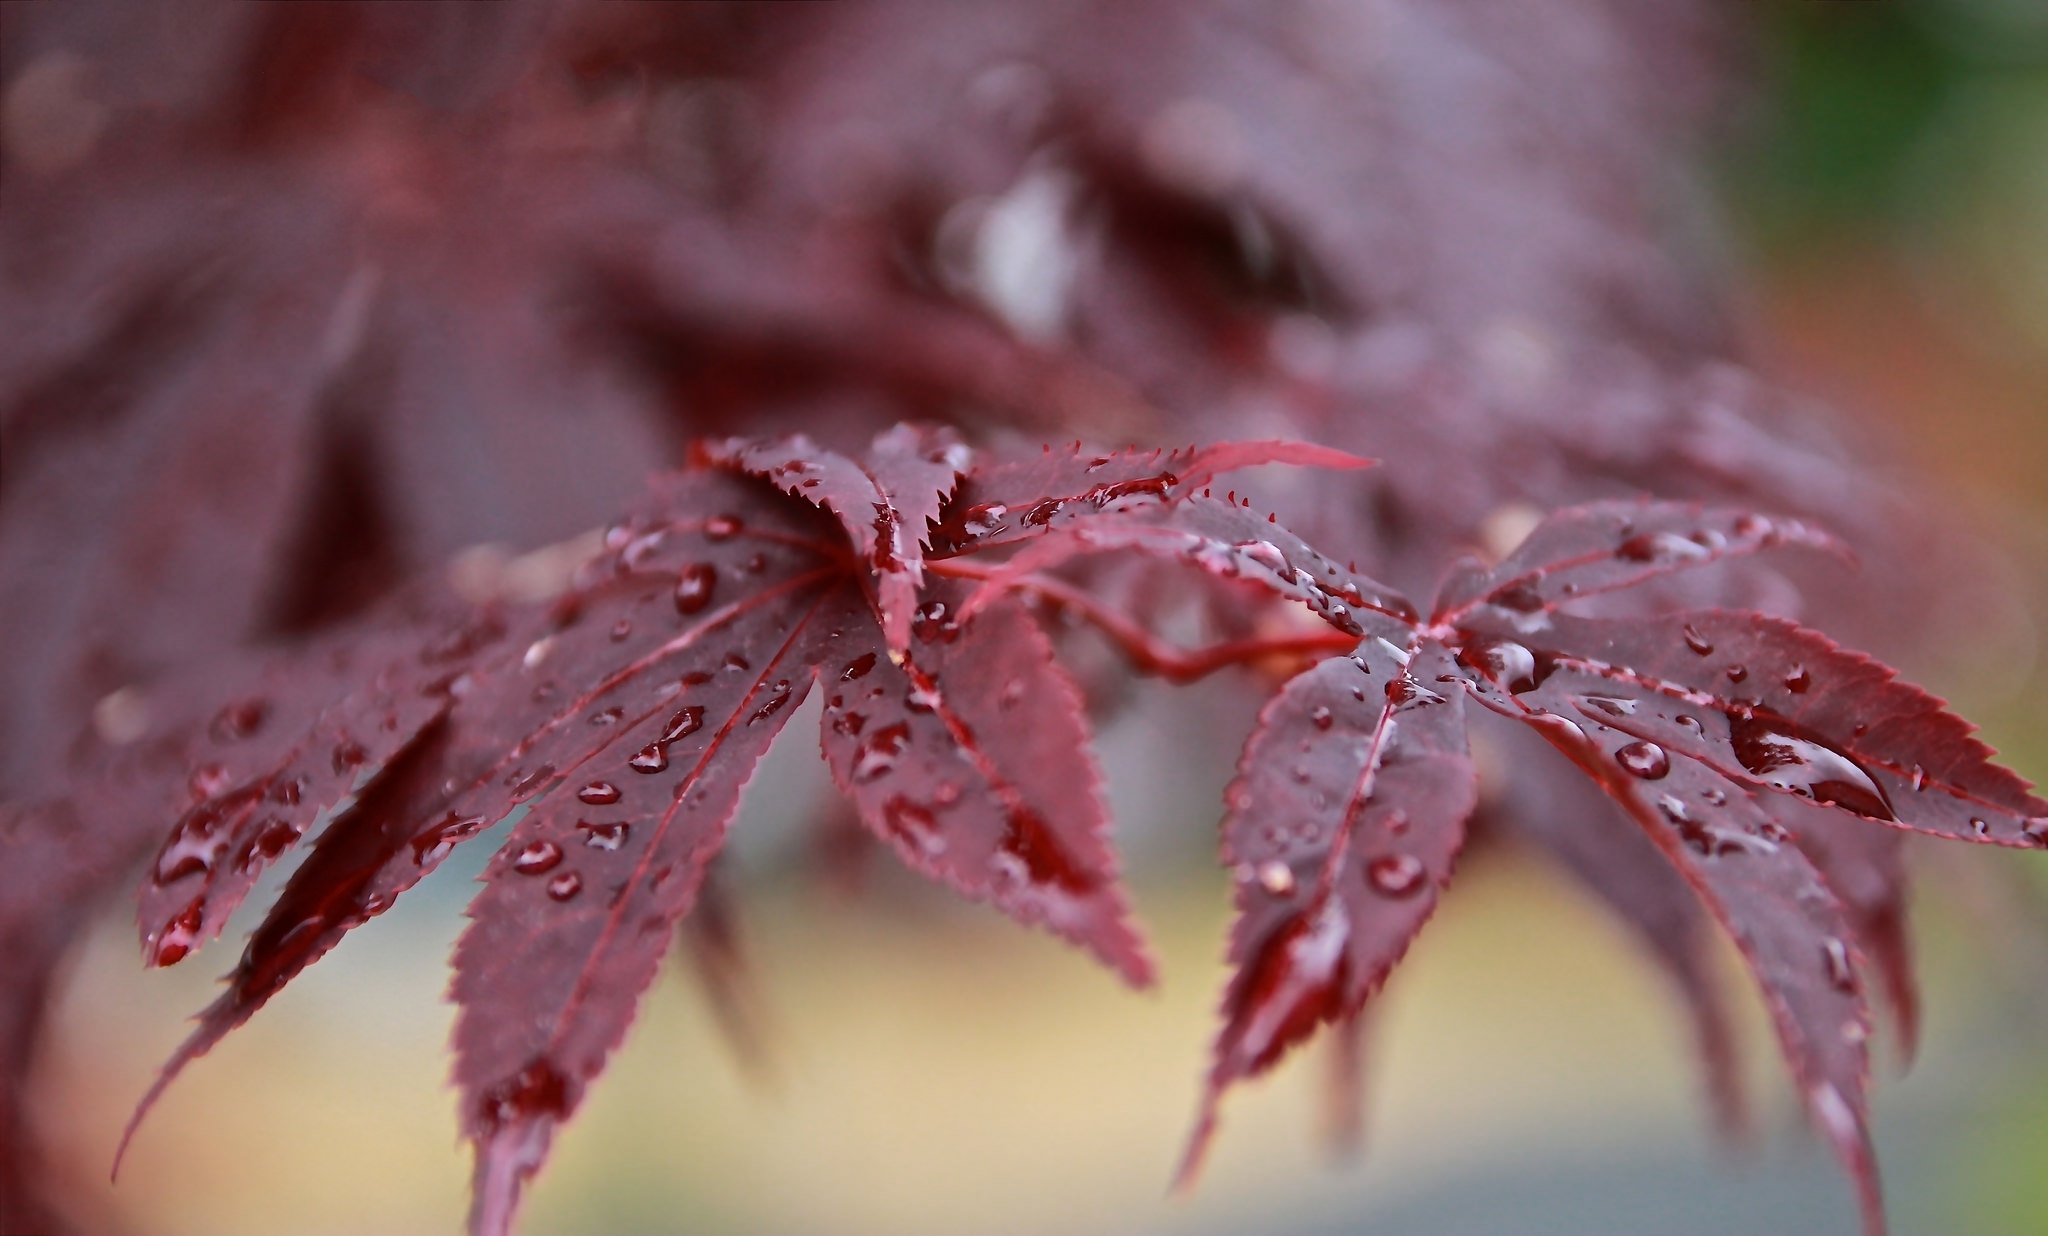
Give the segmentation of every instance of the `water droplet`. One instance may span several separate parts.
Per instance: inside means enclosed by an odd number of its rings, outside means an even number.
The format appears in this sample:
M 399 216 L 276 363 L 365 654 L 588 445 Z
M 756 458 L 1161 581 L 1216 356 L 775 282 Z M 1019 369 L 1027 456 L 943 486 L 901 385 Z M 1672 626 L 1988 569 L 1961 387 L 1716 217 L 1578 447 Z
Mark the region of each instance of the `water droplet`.
M 1527 647 L 1513 641 L 1480 639 L 1469 642 L 1458 654 L 1458 661 L 1477 670 L 1512 693 L 1522 694 L 1535 689 L 1548 674 L 1540 674 L 1537 659 Z
M 956 634 L 956 625 L 945 620 L 949 609 L 943 601 L 933 600 L 925 603 L 918 609 L 913 625 L 913 633 L 920 642 L 929 643 Z
M 788 680 L 778 680 L 770 689 L 770 695 L 749 717 L 748 724 L 751 725 L 767 719 L 787 705 L 793 696 L 792 686 Z
M 1001 504 L 982 504 L 970 508 L 963 513 L 963 528 L 972 537 L 985 537 L 994 535 L 1004 528 L 1002 517 L 1009 509 Z
M 831 726 L 834 732 L 846 737 L 854 737 L 860 734 L 864 726 L 866 718 L 862 714 L 850 712 L 841 712 L 833 716 Z
M 1670 759 L 1661 746 L 1647 741 L 1636 741 L 1624 745 L 1615 752 L 1615 759 L 1623 768 L 1636 776 L 1646 780 L 1656 780 L 1665 777 L 1670 772 Z
M 525 651 L 522 657 L 522 667 L 530 671 L 542 664 L 551 652 L 553 641 L 553 637 L 544 637 L 532 642 Z
M 610 630 L 609 635 L 610 640 L 615 643 L 623 641 L 630 637 L 633 628 L 632 621 L 622 618 L 615 622 Z
M 1682 628 L 1682 636 L 1688 648 L 1696 654 L 1703 656 L 1711 655 L 1715 649 L 1714 644 L 1707 639 L 1691 624 L 1687 623 Z
M 1045 526 L 1057 515 L 1064 505 L 1064 500 L 1056 498 L 1048 498 L 1035 504 L 1026 511 L 1021 518 L 1026 525 L 1036 527 Z
M 1831 936 L 1824 938 L 1822 944 L 1824 961 L 1830 983 L 1838 990 L 1846 994 L 1853 994 L 1856 989 L 1856 978 L 1846 945 L 1841 939 Z
M 584 843 L 586 847 L 610 852 L 619 850 L 629 835 L 629 824 L 622 822 L 594 822 L 578 821 L 576 827 L 585 834 Z
M 1595 695 L 1580 697 L 1579 702 L 1589 708 L 1614 717 L 1626 717 L 1634 715 L 1638 706 L 1637 701 L 1625 698 Z
M 439 824 L 423 831 L 410 842 L 416 864 L 423 867 L 436 864 L 450 853 L 460 841 L 482 831 L 489 822 L 481 816 L 458 819 L 451 814 Z
M 932 713 L 942 701 L 936 689 L 921 680 L 915 680 L 906 692 L 905 701 L 906 710 L 916 713 Z
M 747 658 L 736 652 L 729 652 L 722 658 L 721 665 L 727 672 L 745 672 L 751 668 L 750 663 Z
M 1025 690 L 1025 682 L 1020 678 L 1013 678 L 1006 682 L 999 695 L 998 700 L 999 707 L 1006 710 L 1015 706 L 1023 697 Z
M 593 781 L 580 789 L 577 793 L 578 801 L 588 805 L 608 805 L 618 802 L 622 796 L 621 791 L 612 783 L 604 781 Z
M 724 541 L 737 534 L 744 526 L 743 521 L 738 516 L 730 514 L 719 514 L 708 519 L 703 528 L 703 534 L 708 541 L 719 542 Z
M 669 760 L 666 750 L 658 743 L 650 743 L 628 760 L 628 766 L 637 772 L 644 774 L 659 773 L 667 768 Z
M 544 763 L 529 773 L 522 774 L 518 769 L 507 779 L 510 790 L 510 800 L 516 803 L 531 797 L 545 786 L 554 773 L 553 765 Z
M 1664 561 L 1690 561 L 1709 557 L 1708 548 L 1686 538 L 1667 532 L 1640 534 L 1630 537 L 1617 546 L 1614 556 L 1626 561 L 1645 563 Z
M 197 944 L 203 920 L 204 897 L 201 895 L 188 904 L 180 913 L 167 922 L 156 940 L 151 961 L 154 966 L 162 967 L 174 964 L 188 955 Z
M 560 863 L 562 856 L 561 848 L 550 840 L 536 840 L 522 848 L 512 862 L 512 870 L 523 875 L 538 875 L 550 871 Z
M 1688 714 L 1681 714 L 1676 717 L 1676 723 L 1683 728 L 1688 730 L 1696 736 L 1704 737 L 1704 726 L 1698 718 Z
M 1388 897 L 1403 898 L 1419 892 L 1426 883 L 1426 871 L 1421 861 L 1413 856 L 1405 853 L 1395 853 L 1374 857 L 1366 866 L 1367 879 L 1375 890 Z
M 217 741 L 238 741 L 250 737 L 259 729 L 269 713 L 269 702 L 259 698 L 251 698 L 229 704 L 217 713 L 210 724 L 211 733 Z
M 928 858 L 945 852 L 946 841 L 939 831 L 936 818 L 928 809 L 899 795 L 891 797 L 883 806 L 884 824 L 888 831 Z
M 1660 810 L 1671 823 L 1679 824 L 1692 820 L 1691 816 L 1682 800 L 1671 794 L 1660 794 L 1656 801 Z
M 707 671 L 688 671 L 681 675 L 678 681 L 682 688 L 698 686 L 711 681 L 713 675 Z
M 1725 672 L 1727 679 L 1732 683 L 1741 683 L 1746 679 L 1748 672 L 1746 666 L 1740 665 L 1735 665 L 1728 668 Z
M 1804 694 L 1810 690 L 1812 683 L 1812 677 L 1809 671 L 1802 666 L 1795 666 L 1785 679 L 1785 687 L 1794 694 Z
M 715 590 L 717 579 L 716 567 L 708 563 L 694 563 L 682 568 L 672 597 L 678 613 L 685 616 L 696 614 L 708 606 Z
M 1772 521 L 1762 516 L 1753 514 L 1744 514 L 1737 517 L 1731 527 L 1736 536 L 1744 538 L 1760 538 L 1770 536 L 1774 530 Z
M 573 871 L 566 871 L 550 879 L 545 888 L 548 897 L 557 902 L 566 902 L 578 895 L 582 888 L 582 881 L 580 875 Z
M 1416 683 L 1405 675 L 1390 680 L 1385 689 L 1386 698 L 1398 709 L 1405 709 L 1446 703 L 1446 697 Z
M 1518 581 L 1497 589 L 1486 598 L 1489 604 L 1517 613 L 1532 614 L 1543 610 L 1547 603 L 1532 581 Z
M 1272 572 L 1284 580 L 1292 580 L 1292 569 L 1284 555 L 1277 547 L 1264 539 L 1237 543 L 1235 547 L 1239 554 Z
M 875 654 L 871 652 L 860 655 L 846 666 L 841 676 L 841 681 L 854 681 L 867 675 L 875 666 L 877 659 Z
M 663 746 L 673 743 L 697 731 L 702 725 L 704 710 L 701 706 L 685 706 L 672 715 L 658 741 Z
M 2037 816 L 2026 819 L 2021 825 L 2021 835 L 2030 844 L 2037 847 L 2048 847 L 2048 816 Z
M 910 733 L 908 725 L 900 722 L 875 731 L 859 748 L 852 774 L 855 781 L 865 782 L 876 780 L 892 771 L 909 741 Z
M 1980 839 L 1987 839 L 1990 834 L 1989 824 L 1983 819 L 1973 817 L 1968 821 L 1975 836 Z
M 1335 721 L 1330 708 L 1319 705 L 1310 710 L 1309 717 L 1312 724 L 1319 730 L 1329 730 Z
M 220 795 L 233 784 L 233 777 L 223 765 L 210 763 L 199 767 L 190 774 L 187 784 L 188 792 L 195 801 L 204 801 Z
M 1257 880 L 1267 892 L 1277 897 L 1284 897 L 1292 894 L 1296 886 L 1296 878 L 1291 868 L 1286 864 L 1277 860 L 1264 863 L 1257 870 Z
M 1846 755 L 1798 729 L 1791 722 L 1761 714 L 1731 716 L 1731 741 L 1737 758 L 1745 768 L 1771 788 L 1841 807 L 1871 818 L 1887 820 L 1896 818 L 1881 789 L 1866 771 Z
M 590 715 L 588 719 L 590 724 L 596 726 L 609 726 L 615 724 L 623 718 L 623 710 L 615 706 Z
M 332 767 L 335 774 L 343 774 L 355 769 L 367 761 L 368 753 L 361 744 L 351 740 L 346 740 L 336 745 L 332 752 Z
M 1703 792 L 1702 797 L 1704 801 L 1713 806 L 1724 806 L 1728 800 L 1728 794 L 1719 788 L 1711 788 Z

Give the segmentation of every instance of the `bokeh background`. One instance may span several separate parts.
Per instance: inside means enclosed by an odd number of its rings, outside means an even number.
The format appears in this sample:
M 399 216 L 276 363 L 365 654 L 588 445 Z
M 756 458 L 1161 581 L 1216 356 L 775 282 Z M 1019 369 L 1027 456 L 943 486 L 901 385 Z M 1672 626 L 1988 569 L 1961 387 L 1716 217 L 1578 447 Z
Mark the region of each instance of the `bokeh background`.
M 831 794 L 799 718 L 749 795 L 734 863 L 754 980 L 759 1055 L 736 1052 L 682 961 L 666 974 L 532 1194 L 527 1232 L 1054 1232 L 1659 1233 L 1854 1232 L 1854 1202 L 1825 1151 L 1804 1134 L 1755 1001 L 1742 997 L 1759 1121 L 1752 1145 L 1722 1148 L 1708 1134 L 1681 1014 L 1622 932 L 1545 865 L 1506 847 L 1476 855 L 1380 1003 L 1371 1031 L 1367 1122 L 1355 1162 L 1329 1163 L 1328 1059 L 1311 1050 L 1230 1099 L 1209 1174 L 1190 1198 L 1164 1192 L 1190 1118 L 1220 985 L 1228 888 L 1205 856 L 1250 680 L 1220 679 L 1182 690 L 1144 683 L 1102 729 L 1101 747 L 1141 915 L 1155 933 L 1166 979 L 1158 992 L 1134 997 L 1064 948 L 873 866 L 853 888 L 805 864 L 805 822 Z M 1743 351 L 1770 378 L 1828 400 L 1912 481 L 1914 500 L 1992 530 L 2000 586 L 2023 599 L 2025 638 L 1957 642 L 1909 669 L 1976 721 L 2021 772 L 2048 779 L 2048 679 L 2031 654 L 2048 590 L 2048 10 L 2030 0 L 1880 0 L 1864 4 L 1760 3 L 1735 102 L 1695 160 Z M 106 908 L 64 971 L 33 1098 L 85 1227 L 149 1233 L 444 1233 L 460 1226 L 468 1173 L 446 1077 L 445 961 L 485 843 L 345 943 L 182 1079 L 150 1119 L 114 1188 L 104 1169 L 130 1105 L 212 990 L 205 965 L 141 974 L 124 905 Z M 1875 1120 L 1897 1232 L 2023 1235 L 2048 1229 L 2048 864 L 1924 845 L 1912 851 L 1927 1025 L 1919 1060 L 1905 1074 L 1882 1036 Z

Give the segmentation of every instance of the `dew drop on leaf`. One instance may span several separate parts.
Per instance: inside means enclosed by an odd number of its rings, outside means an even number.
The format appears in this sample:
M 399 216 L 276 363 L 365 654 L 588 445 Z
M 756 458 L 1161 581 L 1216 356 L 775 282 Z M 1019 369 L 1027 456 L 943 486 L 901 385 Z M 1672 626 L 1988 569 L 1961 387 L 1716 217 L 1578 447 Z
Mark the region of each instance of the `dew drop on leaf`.
M 1620 747 L 1615 754 L 1616 761 L 1626 770 L 1636 776 L 1649 781 L 1664 778 L 1670 771 L 1669 756 L 1661 746 L 1647 741 L 1635 741 Z
M 545 786 L 554 773 L 553 764 L 542 764 L 531 772 L 522 774 L 516 770 L 508 780 L 510 784 L 510 797 L 513 802 L 518 802 L 531 797 Z
M 935 816 L 926 808 L 897 794 L 884 804 L 883 813 L 884 823 L 889 832 L 923 855 L 934 857 L 944 852 L 947 843 L 938 828 Z
M 708 563 L 694 563 L 682 568 L 672 597 L 677 613 L 688 616 L 700 612 L 708 606 L 715 590 L 717 579 L 716 568 Z
M 562 856 L 561 848 L 552 841 L 538 840 L 527 844 L 517 855 L 511 864 L 514 871 L 523 875 L 538 875 L 550 871 L 560 863 Z
M 545 891 L 548 897 L 556 902 L 566 902 L 578 895 L 582 888 L 582 880 L 579 874 L 573 871 L 567 871 L 555 876 L 547 883 Z
M 1688 648 L 1698 655 L 1704 656 L 1712 654 L 1716 647 L 1689 623 L 1682 626 L 1682 636 Z
M 369 757 L 362 745 L 351 740 L 346 740 L 336 745 L 332 752 L 332 767 L 336 774 L 346 773 L 362 765 Z
M 1581 702 L 1590 708 L 1614 717 L 1626 717 L 1634 715 L 1637 708 L 1637 701 L 1625 698 L 1594 695 L 1581 697 Z
M 1725 672 L 1727 679 L 1732 683 L 1741 683 L 1747 678 L 1748 672 L 1746 666 L 1736 665 L 1728 668 Z
M 1319 730 L 1327 730 L 1332 727 L 1334 720 L 1332 712 L 1328 707 L 1319 705 L 1312 709 L 1309 715 L 1310 722 Z
M 695 732 L 701 727 L 705 710 L 700 706 L 688 706 L 681 709 L 670 718 L 658 742 L 662 745 L 672 743 Z
M 593 781 L 577 791 L 577 800 L 588 805 L 608 805 L 618 802 L 622 796 L 617 786 L 612 783 L 603 781 Z
M 1856 988 L 1855 976 L 1846 945 L 1841 939 L 1831 936 L 1825 938 L 1822 943 L 1824 961 L 1830 983 L 1838 990 L 1846 994 L 1853 994 Z
M 1405 709 L 1446 703 L 1446 697 L 1416 683 L 1404 675 L 1389 681 L 1385 690 L 1386 697 L 1398 709 Z
M 1897 818 L 1880 788 L 1866 771 L 1845 754 L 1801 731 L 1788 721 L 1759 714 L 1731 716 L 1731 741 L 1739 763 L 1771 788 L 1840 807 L 1871 818 L 1887 820 Z
M 268 701 L 258 698 L 251 698 L 229 704 L 216 714 L 209 727 L 214 738 L 219 741 L 236 741 L 248 738 L 257 732 L 269 713 Z
M 1370 886 L 1383 895 L 1394 898 L 1404 898 L 1418 893 L 1425 883 L 1426 871 L 1421 861 L 1405 852 L 1377 856 L 1369 861 L 1365 870 Z
M 623 718 L 623 709 L 616 707 L 609 707 L 601 711 L 593 714 L 588 719 L 590 724 L 597 726 L 607 726 L 615 724 Z
M 609 852 L 619 850 L 629 834 L 629 824 L 622 822 L 610 822 L 596 823 L 580 821 L 575 826 L 585 834 L 584 843 L 587 847 Z
M 909 739 L 909 727 L 899 722 L 876 731 L 860 745 L 852 773 L 854 780 L 863 782 L 876 780 L 892 771 Z
M 1286 864 L 1277 860 L 1267 862 L 1258 867 L 1256 877 L 1259 883 L 1268 893 L 1278 897 L 1290 896 L 1296 888 L 1296 880 L 1292 869 Z
M 1794 694 L 1804 694 L 1810 690 L 1812 683 L 1812 677 L 1809 671 L 1802 666 L 1796 666 L 1793 670 L 1785 679 L 1785 687 Z
M 863 677 L 871 671 L 876 663 L 876 653 L 865 653 L 855 659 L 846 666 L 841 676 L 842 681 L 853 681 Z
M 730 514 L 722 514 L 711 517 L 705 524 L 702 532 L 708 541 L 721 542 L 737 534 L 743 527 L 743 521 L 737 516 Z
M 631 634 L 633 627 L 630 620 L 622 618 L 614 623 L 609 633 L 609 637 L 612 642 L 621 642 L 627 639 Z
M 658 743 L 650 743 L 628 760 L 628 766 L 637 772 L 644 774 L 659 773 L 667 768 L 669 761 L 666 750 Z

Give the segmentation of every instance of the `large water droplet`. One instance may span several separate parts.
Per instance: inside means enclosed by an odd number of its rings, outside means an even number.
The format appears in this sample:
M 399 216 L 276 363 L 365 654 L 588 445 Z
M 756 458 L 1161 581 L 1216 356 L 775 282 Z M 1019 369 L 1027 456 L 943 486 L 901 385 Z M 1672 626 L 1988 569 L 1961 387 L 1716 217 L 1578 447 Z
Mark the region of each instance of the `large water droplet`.
M 1808 670 L 1802 666 L 1795 666 L 1785 679 L 1785 687 L 1794 694 L 1804 694 L 1810 690 L 1812 683 L 1812 676 Z
M 1404 675 L 1389 681 L 1385 689 L 1386 698 L 1398 709 L 1405 709 L 1446 703 L 1446 697 L 1420 685 Z
M 669 760 L 666 750 L 658 743 L 650 743 L 628 760 L 628 766 L 637 772 L 644 774 L 659 773 L 667 768 Z
M 593 781 L 577 791 L 579 801 L 588 805 L 608 805 L 618 802 L 622 796 L 621 792 L 615 784 L 604 781 Z
M 594 822 L 578 821 L 576 827 L 585 834 L 584 843 L 586 847 L 609 852 L 619 850 L 629 835 L 629 825 L 623 822 Z
M 701 706 L 686 706 L 671 716 L 659 740 L 663 746 L 677 741 L 697 731 L 702 725 L 704 710 Z
M 892 771 L 909 741 L 910 734 L 908 725 L 900 722 L 877 730 L 862 743 L 857 754 L 852 774 L 855 781 L 865 782 L 876 780 Z
M 1426 883 L 1426 869 L 1420 860 L 1409 854 L 1394 853 L 1379 856 L 1370 860 L 1366 867 L 1366 875 L 1372 887 L 1383 895 L 1394 898 L 1405 898 L 1419 892 Z
M 579 874 L 573 871 L 566 871 L 550 879 L 545 888 L 547 896 L 556 902 L 566 902 L 574 898 L 582 889 L 582 880 Z
M 1533 690 L 1542 683 L 1537 658 L 1527 647 L 1513 641 L 1480 639 L 1469 642 L 1459 653 L 1460 662 L 1480 672 L 1510 692 L 1519 695 Z
M 1647 741 L 1636 741 L 1623 746 L 1615 752 L 1616 761 L 1626 770 L 1636 776 L 1649 781 L 1664 778 L 1670 771 L 1669 757 L 1662 747 Z
M 1709 549 L 1689 539 L 1667 532 L 1637 534 L 1622 542 L 1615 550 L 1615 556 L 1626 561 L 1642 563 L 1692 561 L 1709 557 Z
M 884 824 L 888 831 L 925 856 L 934 857 L 944 852 L 947 843 L 939 831 L 936 818 L 930 810 L 897 794 L 885 803 L 883 810 Z
M 562 850 L 553 841 L 537 840 L 523 847 L 512 861 L 512 870 L 523 875 L 538 875 L 548 872 L 558 865 L 562 858 Z
M 842 681 L 854 681 L 867 675 L 875 666 L 877 658 L 875 653 L 865 653 L 848 663 L 841 675 Z
M 716 567 L 708 563 L 694 563 L 682 568 L 672 597 L 678 613 L 686 616 L 696 614 L 708 606 L 715 590 L 717 579 Z
M 1771 788 L 1830 804 L 1876 819 L 1889 820 L 1897 818 L 1882 790 L 1867 772 L 1851 758 L 1785 720 L 1761 714 L 1731 716 L 1730 737 L 1737 758 L 1745 768 Z

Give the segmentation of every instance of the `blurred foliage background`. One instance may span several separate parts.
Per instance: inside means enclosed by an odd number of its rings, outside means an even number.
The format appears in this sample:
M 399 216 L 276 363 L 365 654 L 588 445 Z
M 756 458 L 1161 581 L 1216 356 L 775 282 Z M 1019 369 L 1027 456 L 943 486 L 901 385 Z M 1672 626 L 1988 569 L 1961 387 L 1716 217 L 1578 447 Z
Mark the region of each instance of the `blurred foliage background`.
M 724 1042 L 685 966 L 673 968 L 537 1186 L 528 1232 L 1064 1232 L 1655 1233 L 1853 1232 L 1854 1204 L 1825 1153 L 1804 1134 L 1752 1000 L 1747 1038 L 1762 1114 L 1753 1146 L 1719 1151 L 1707 1133 L 1679 1011 L 1618 930 L 1545 868 L 1497 850 L 1472 863 L 1386 994 L 1372 1032 L 1367 1124 L 1359 1163 L 1329 1171 L 1318 1149 L 1327 1061 L 1311 1051 L 1231 1101 L 1210 1174 L 1190 1199 L 1163 1192 L 1191 1111 L 1222 975 L 1225 879 L 1203 860 L 1235 736 L 1203 730 L 1254 684 L 1217 681 L 1113 723 L 1101 740 L 1143 916 L 1155 931 L 1167 978 L 1158 994 L 1133 997 L 1059 946 L 874 869 L 857 896 L 800 869 L 796 820 L 830 793 L 798 723 L 749 800 L 738 861 L 766 1055 L 751 1069 Z M 1706 154 L 1748 352 L 1787 385 L 1823 396 L 1937 478 L 1938 492 L 2005 536 L 2011 576 L 2042 621 L 2048 516 L 2048 8 L 2030 0 L 1760 4 L 1755 88 Z M 211 990 L 204 967 L 139 976 L 124 907 L 111 911 L 71 968 L 36 1092 L 63 1171 L 106 1230 L 175 1233 L 444 1232 L 460 1225 L 468 1169 L 445 1079 L 444 963 L 483 844 L 389 914 L 371 923 L 173 1088 L 109 1188 L 104 1168 L 130 1105 Z M 2048 1028 L 2048 867 L 2021 858 L 1919 847 L 1917 916 L 1929 1016 L 1921 1057 L 1903 1077 L 1881 1038 L 1877 1126 L 1899 1233 L 2048 1231 L 2048 1066 L 2035 1046 Z M 1938 683 L 2021 771 L 2048 777 L 2044 674 L 2033 661 L 1968 664 L 1961 682 Z

